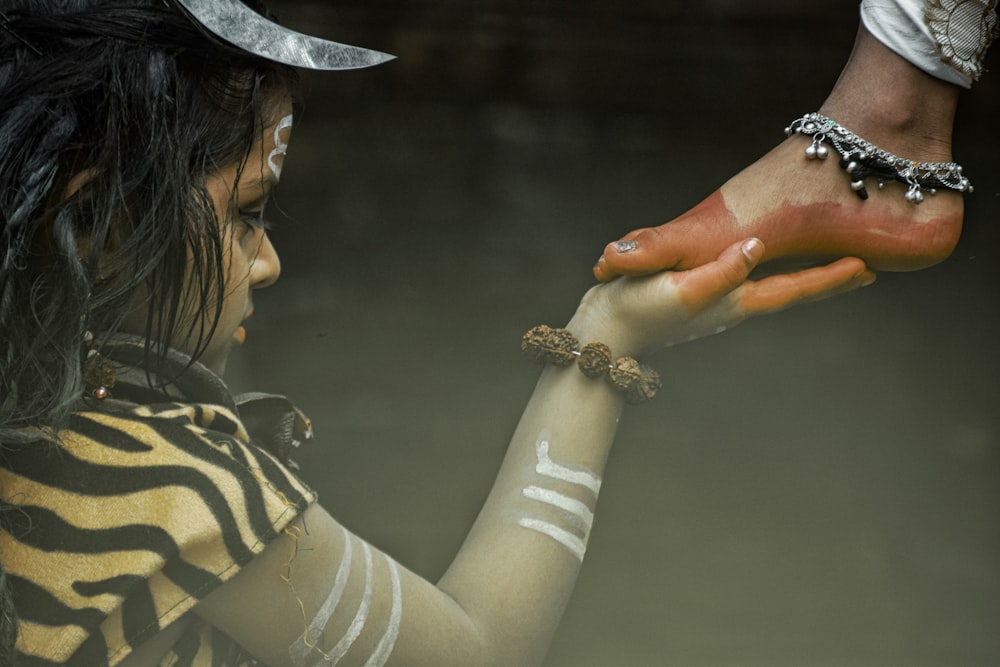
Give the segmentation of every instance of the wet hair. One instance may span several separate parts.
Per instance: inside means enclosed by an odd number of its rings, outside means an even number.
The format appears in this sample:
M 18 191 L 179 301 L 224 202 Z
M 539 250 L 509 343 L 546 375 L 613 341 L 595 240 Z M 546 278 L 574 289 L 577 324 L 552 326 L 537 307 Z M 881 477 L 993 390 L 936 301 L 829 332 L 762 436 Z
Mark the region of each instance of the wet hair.
M 23 440 L 26 427 L 60 427 L 83 392 L 84 335 L 89 330 L 99 337 L 120 331 L 138 293 L 146 297 L 146 367 L 155 375 L 173 341 L 194 341 L 195 358 L 209 341 L 222 311 L 224 265 L 222 230 L 205 184 L 207 176 L 235 163 L 242 165 L 283 103 L 295 98 L 295 72 L 212 39 L 171 0 L 3 0 L 0 30 L 0 443 Z M 8 593 L 0 591 L 0 664 L 12 665 L 17 628 Z

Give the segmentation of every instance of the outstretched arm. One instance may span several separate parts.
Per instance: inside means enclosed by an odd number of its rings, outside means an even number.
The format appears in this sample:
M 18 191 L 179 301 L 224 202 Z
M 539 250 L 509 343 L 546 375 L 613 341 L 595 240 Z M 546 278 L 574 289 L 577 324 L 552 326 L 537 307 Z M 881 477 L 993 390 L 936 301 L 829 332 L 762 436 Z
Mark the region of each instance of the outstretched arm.
M 605 464 L 622 410 L 622 396 L 603 381 L 588 378 L 575 368 L 545 368 L 515 432 L 492 491 L 454 562 L 436 585 L 413 574 L 341 526 L 320 507 L 314 507 L 240 573 L 206 599 L 196 613 L 223 630 L 269 665 L 355 664 L 527 665 L 540 663 L 567 602 L 585 554 Z M 690 272 L 664 274 L 593 287 L 567 326 L 583 343 L 598 340 L 608 344 L 616 356 L 649 354 L 659 347 L 715 333 L 749 317 L 859 287 L 875 278 L 858 259 L 845 259 L 828 266 L 754 282 L 746 279 L 765 251 L 759 241 L 732 244 L 718 259 Z

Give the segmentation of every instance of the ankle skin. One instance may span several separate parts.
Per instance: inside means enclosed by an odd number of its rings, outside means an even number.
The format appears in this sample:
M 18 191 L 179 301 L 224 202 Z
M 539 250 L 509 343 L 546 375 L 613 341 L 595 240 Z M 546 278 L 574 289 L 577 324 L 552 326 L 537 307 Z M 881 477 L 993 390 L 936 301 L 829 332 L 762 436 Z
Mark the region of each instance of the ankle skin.
M 927 162 L 946 162 L 952 159 L 952 131 L 961 88 L 929 75 L 911 64 L 880 43 L 862 26 L 859 31 L 851 57 L 829 96 L 819 111 L 885 150 L 910 159 Z

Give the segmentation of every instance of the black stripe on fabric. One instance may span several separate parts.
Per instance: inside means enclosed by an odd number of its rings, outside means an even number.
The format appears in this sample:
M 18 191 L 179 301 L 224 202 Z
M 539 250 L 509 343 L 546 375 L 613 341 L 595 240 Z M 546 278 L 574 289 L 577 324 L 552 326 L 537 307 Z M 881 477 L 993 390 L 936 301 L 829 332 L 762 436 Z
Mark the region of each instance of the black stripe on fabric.
M 192 406 L 194 410 L 193 422 L 200 425 L 205 423 L 205 412 L 204 407 L 200 404 L 195 404 Z
M 20 650 L 17 650 L 15 659 L 17 667 L 62 667 L 62 663 L 59 663 L 21 652 Z
M 160 627 L 155 604 L 148 579 L 137 577 L 138 581 L 133 586 L 133 592 L 124 602 L 122 608 L 122 618 L 124 635 L 128 643 L 134 648 L 140 646 L 159 631 Z
M 8 573 L 7 577 L 14 600 L 18 616 L 22 620 L 49 626 L 57 626 L 74 625 L 87 629 L 97 628 L 107 616 L 96 608 L 75 609 L 66 605 L 48 591 L 30 580 Z
M 121 575 L 101 581 L 74 583 L 73 587 L 79 594 L 90 597 L 106 594 L 113 594 L 123 598 L 122 611 L 123 634 L 129 645 L 135 648 L 151 638 L 160 628 L 155 605 L 148 581 L 144 576 L 134 575 Z
M 73 609 L 65 605 L 43 588 L 28 580 L 8 573 L 8 579 L 14 599 L 15 607 L 20 620 L 31 622 L 50 627 L 75 625 L 91 633 L 65 665 L 77 667 L 101 667 L 107 664 L 107 645 L 99 627 L 106 617 L 105 613 L 93 608 Z M 39 667 L 55 664 L 32 656 L 19 653 L 18 667 Z
M 66 667 L 106 667 L 108 664 L 108 648 L 102 632 L 97 630 L 89 635 L 66 663 Z
M 249 467 L 257 466 L 272 486 L 300 511 L 304 509 L 307 504 L 305 494 L 288 479 L 291 475 L 260 447 L 253 445 L 256 463 L 249 462 L 242 450 L 238 455 L 243 463 Z M 237 456 L 236 451 L 233 456 Z
M 243 497 L 247 521 L 254 535 L 260 540 L 266 543 L 274 539 L 276 535 L 267 512 L 261 484 L 244 463 L 236 459 L 235 455 L 241 444 L 231 436 L 218 432 L 220 439 L 215 446 L 209 445 L 202 438 L 211 436 L 211 432 L 202 436 L 187 428 L 179 429 L 180 432 L 173 432 L 168 423 L 150 424 L 163 437 L 178 449 L 195 458 L 228 471 L 239 484 Z M 230 450 L 228 454 L 217 447 L 225 446 Z
M 70 420 L 70 429 L 94 440 L 102 446 L 125 452 L 136 453 L 143 453 L 153 451 L 153 446 L 120 429 L 109 426 L 82 414 L 73 414 Z
M 179 465 L 151 465 L 139 467 L 119 467 L 98 465 L 66 456 L 55 466 L 45 457 L 43 447 L 37 452 L 26 447 L 18 452 L 16 467 L 18 474 L 33 481 L 74 493 L 96 496 L 117 496 L 138 493 L 166 487 L 177 486 L 190 489 L 198 494 L 219 525 L 229 556 L 238 563 L 247 563 L 254 554 L 240 538 L 234 513 L 225 496 L 208 475 L 189 466 Z M 230 458 L 230 468 L 239 468 Z M 253 478 L 244 469 L 243 476 Z
M 223 412 L 216 410 L 213 414 L 210 424 L 206 424 L 210 429 L 224 432 L 232 436 L 239 431 L 241 426 L 239 423 L 230 418 Z
M 21 506 L 18 512 L 10 512 L 12 523 L 23 524 L 11 527 L 10 532 L 22 543 L 40 550 L 95 554 L 117 551 L 148 551 L 158 554 L 165 562 L 163 574 L 190 595 L 203 596 L 205 591 L 213 589 L 221 584 L 221 580 L 211 573 L 187 562 L 180 558 L 178 545 L 171 535 L 159 525 L 133 524 L 107 529 L 84 529 L 71 524 L 58 515 L 47 509 L 33 506 Z M 23 528 L 22 532 L 14 532 L 18 528 Z

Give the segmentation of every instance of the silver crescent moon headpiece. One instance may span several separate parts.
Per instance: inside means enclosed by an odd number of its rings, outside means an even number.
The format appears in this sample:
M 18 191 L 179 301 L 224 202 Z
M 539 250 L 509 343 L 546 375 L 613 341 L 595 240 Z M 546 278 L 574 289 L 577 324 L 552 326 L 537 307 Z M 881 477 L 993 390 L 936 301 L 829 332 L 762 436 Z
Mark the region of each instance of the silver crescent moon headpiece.
M 203 27 L 223 40 L 255 55 L 291 66 L 317 70 L 339 70 L 369 67 L 391 60 L 394 56 L 376 51 L 339 43 L 303 34 L 281 26 L 254 11 L 238 0 L 177 0 Z

